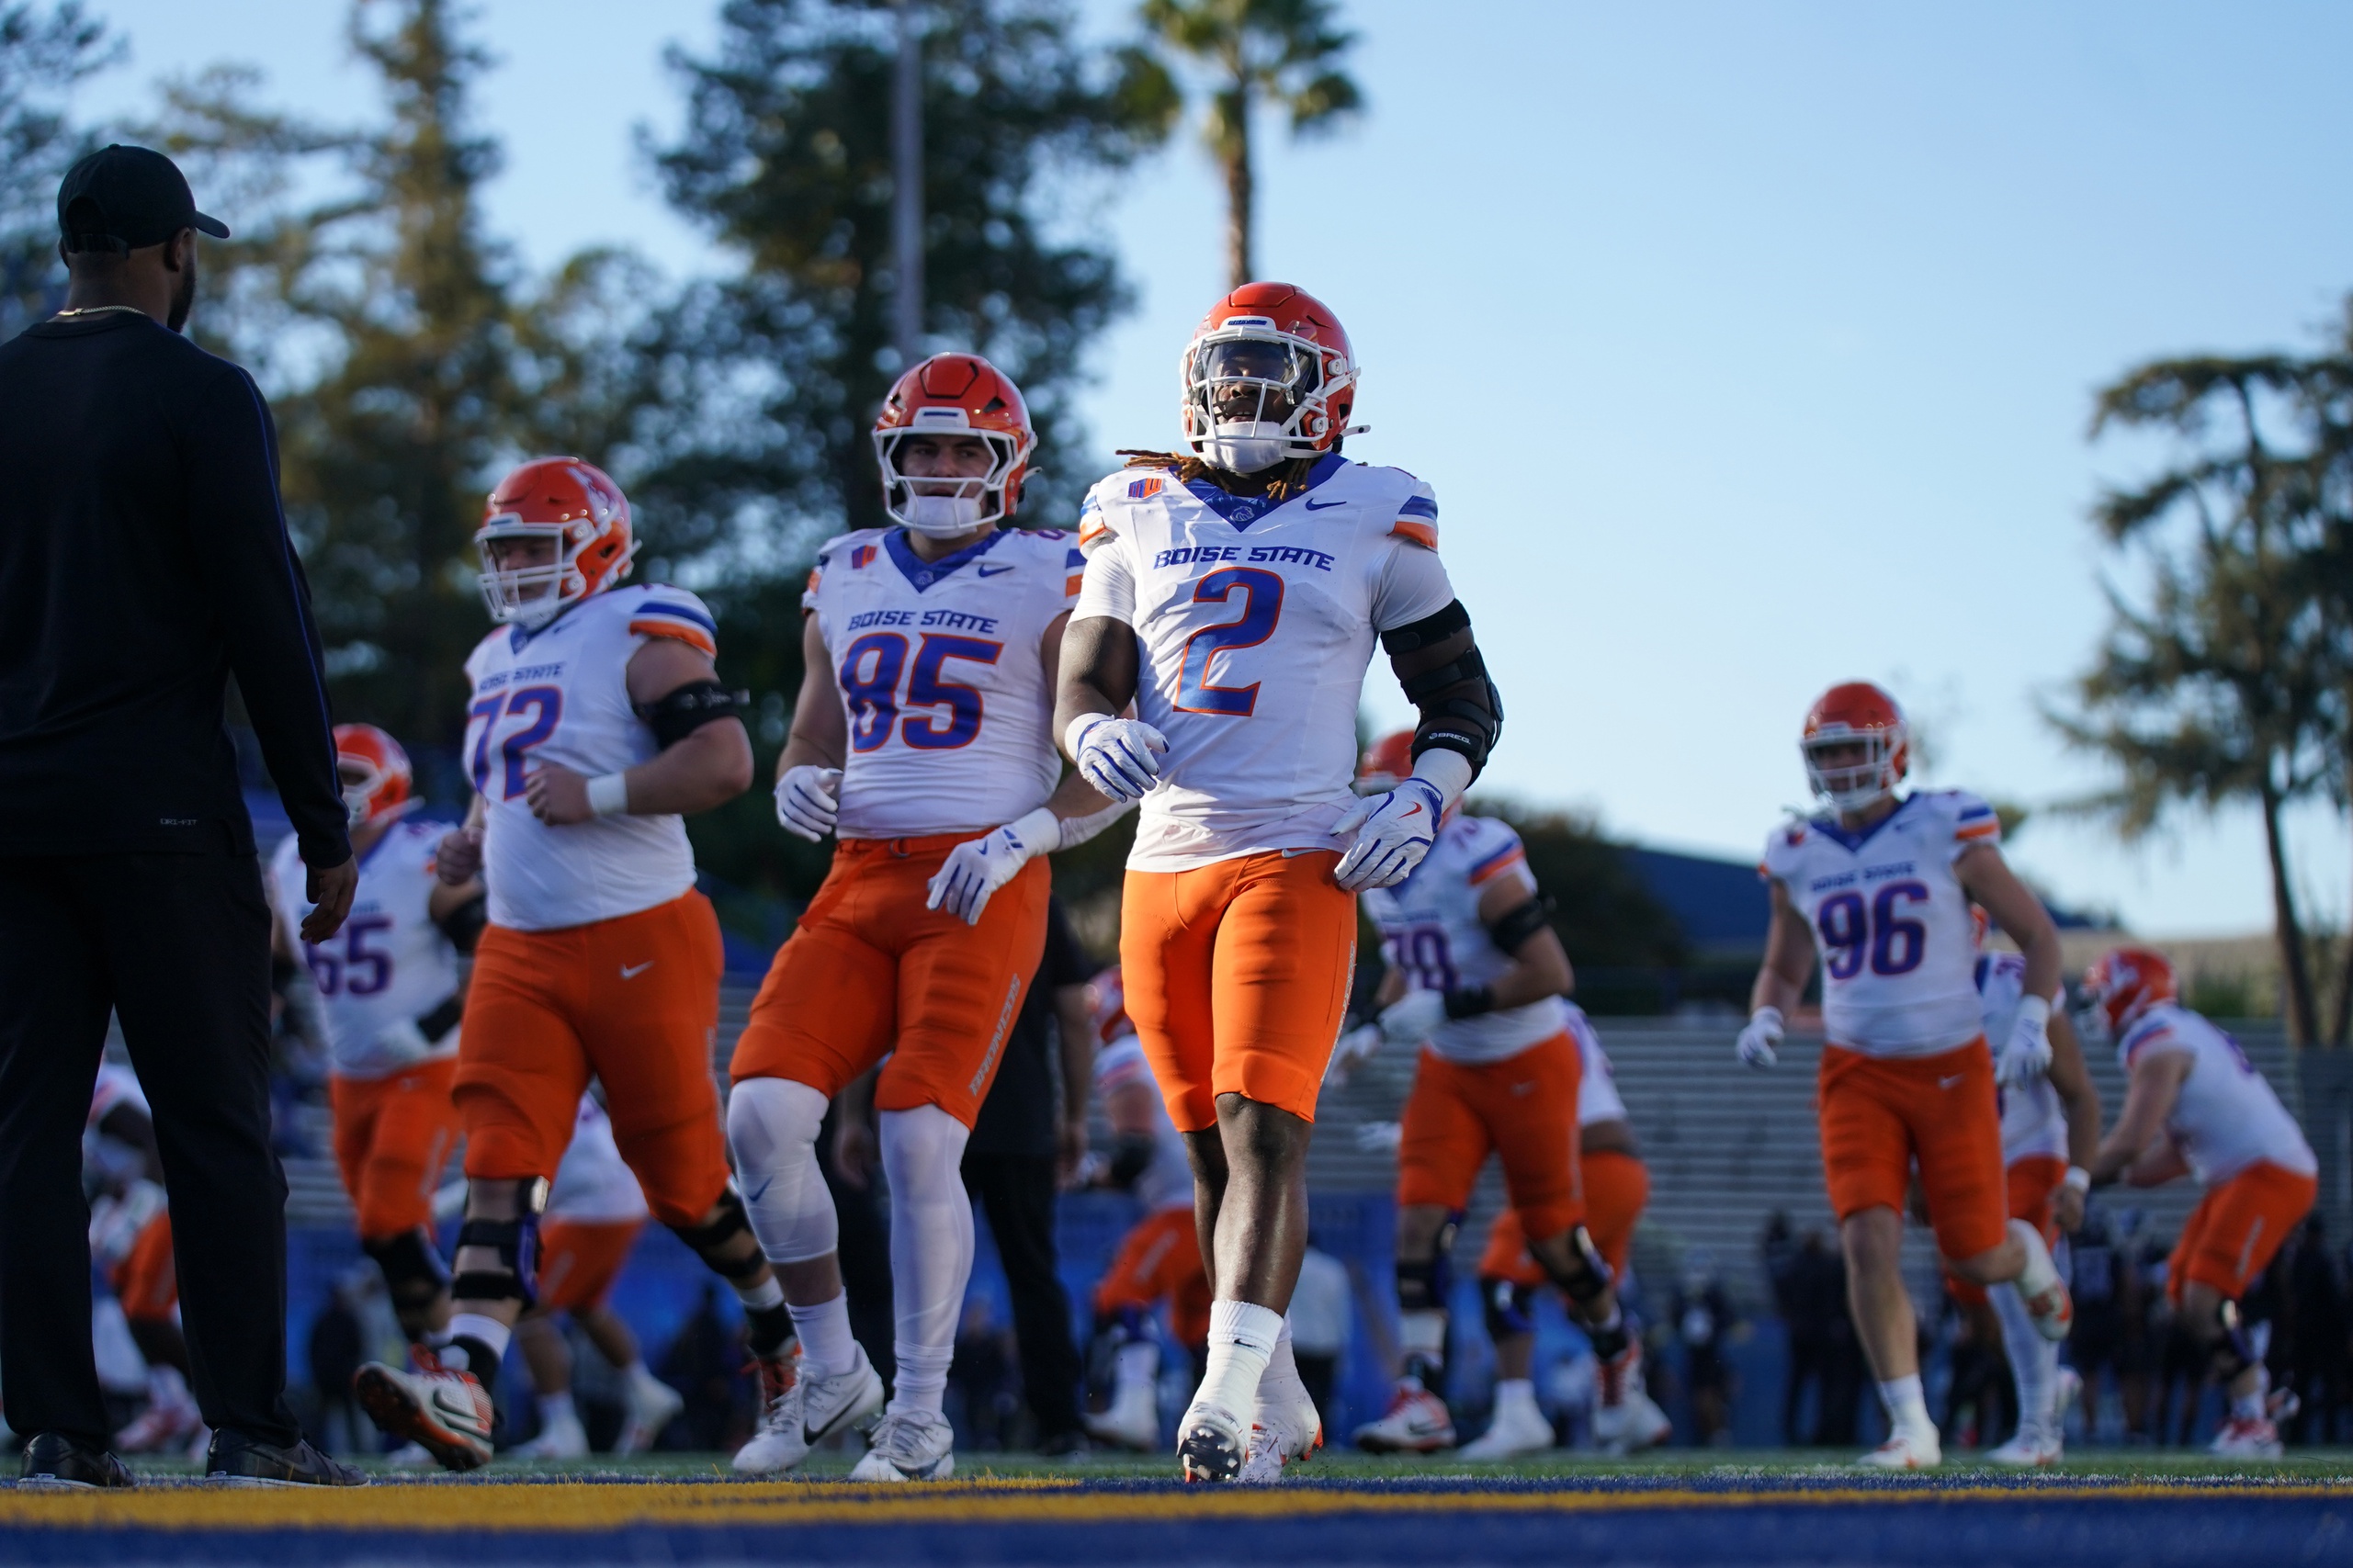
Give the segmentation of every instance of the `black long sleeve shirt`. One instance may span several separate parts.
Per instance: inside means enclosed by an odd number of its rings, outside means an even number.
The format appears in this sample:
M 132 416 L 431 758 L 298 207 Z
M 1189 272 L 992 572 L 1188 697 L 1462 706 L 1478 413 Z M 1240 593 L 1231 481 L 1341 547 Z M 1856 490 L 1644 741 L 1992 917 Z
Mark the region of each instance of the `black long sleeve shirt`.
M 323 869 L 348 858 L 347 816 L 339 794 L 319 637 L 279 502 L 275 424 L 251 376 L 138 312 L 113 310 L 38 324 L 0 347 L 0 855 L 144 852 L 252 852 L 255 844 L 223 716 L 232 671 L 307 863 Z

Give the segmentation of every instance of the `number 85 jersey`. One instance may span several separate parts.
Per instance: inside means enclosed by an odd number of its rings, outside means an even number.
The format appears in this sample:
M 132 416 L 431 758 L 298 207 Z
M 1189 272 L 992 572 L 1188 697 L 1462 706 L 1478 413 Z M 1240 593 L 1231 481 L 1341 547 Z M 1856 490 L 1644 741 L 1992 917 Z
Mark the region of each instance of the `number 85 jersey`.
M 1977 844 L 1998 844 L 1999 822 L 1984 800 L 1963 791 L 1921 791 L 1909 795 L 1887 817 L 1867 829 L 1850 832 L 1831 817 L 1795 820 L 1775 832 L 1767 844 L 1761 874 L 1782 885 L 1794 909 L 1812 931 L 1822 961 L 1825 1026 L 1828 1043 L 1873 1056 L 1929 1055 L 1964 1045 L 1984 1032 L 1974 970 L 1977 954 L 1969 899 L 1953 867 L 1958 856 Z

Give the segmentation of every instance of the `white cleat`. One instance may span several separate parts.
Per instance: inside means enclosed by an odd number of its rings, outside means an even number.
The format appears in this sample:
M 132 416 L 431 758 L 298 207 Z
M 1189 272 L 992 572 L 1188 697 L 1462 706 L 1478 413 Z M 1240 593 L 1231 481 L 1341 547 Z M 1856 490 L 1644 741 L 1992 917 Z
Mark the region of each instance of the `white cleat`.
M 1551 1450 L 1557 1440 L 1554 1427 L 1533 1403 L 1516 1403 L 1499 1407 L 1488 1430 L 1460 1450 L 1460 1457 L 1467 1460 L 1496 1461 Z
M 1358 1427 L 1352 1439 L 1356 1447 L 1374 1453 L 1412 1452 L 1426 1453 L 1454 1447 L 1456 1438 L 1449 1409 L 1442 1399 L 1415 1385 L 1398 1387 L 1386 1412 L 1378 1419 Z
M 2058 1462 L 2063 1456 L 2064 1443 L 2061 1435 L 2055 1431 L 2045 1433 L 2022 1428 L 2012 1438 L 1988 1452 L 1985 1457 L 1991 1464 L 2018 1469 L 2046 1468 Z
M 2277 1460 L 2284 1457 L 2284 1448 L 2274 1422 L 2267 1417 L 2247 1418 L 2231 1417 L 2209 1446 L 2209 1451 L 2218 1456 L 2252 1459 Z
M 1592 1419 L 1596 1445 L 1612 1455 L 1623 1455 L 1655 1447 L 1667 1441 L 1673 1432 L 1671 1420 L 1641 1387 L 1627 1388 L 1618 1404 L 1597 1407 Z
M 871 1433 L 873 1446 L 850 1472 L 849 1481 L 890 1483 L 947 1480 L 954 1474 L 953 1428 L 943 1416 L 927 1413 L 887 1413 Z
M 1184 1481 L 1188 1483 L 1202 1482 L 1220 1483 L 1236 1481 L 1248 1452 L 1250 1435 L 1239 1416 L 1221 1406 L 1198 1401 L 1187 1410 L 1179 1426 L 1178 1451 Z
M 733 1457 L 732 1469 L 740 1474 L 771 1476 L 798 1465 L 812 1449 L 835 1434 L 865 1426 L 882 1408 L 885 1398 L 884 1386 L 862 1347 L 854 1346 L 856 1360 L 848 1371 L 824 1378 L 809 1376 L 799 1356 L 764 1360 L 760 1363 L 764 1407 L 758 1430 Z
M 442 1466 L 454 1471 L 470 1471 L 489 1461 L 493 1452 L 492 1438 L 494 1413 L 491 1396 L 470 1373 L 446 1370 L 427 1350 L 416 1349 L 420 1370 L 411 1372 L 376 1361 L 364 1365 L 354 1377 L 354 1393 L 359 1404 L 381 1431 L 422 1445 Z
M 640 1367 L 630 1380 L 630 1411 L 614 1445 L 617 1455 L 641 1452 L 650 1448 L 672 1420 L 684 1408 L 684 1395 Z
M 1934 1430 L 1915 1436 L 1898 1432 L 1877 1449 L 1855 1461 L 1856 1467 L 1870 1470 L 1902 1471 L 1938 1467 L 1941 1462 L 1940 1441 Z
M 1286 1465 L 1308 1460 L 1322 1445 L 1321 1425 L 1311 1401 L 1302 1401 L 1284 1405 L 1261 1404 L 1257 1408 L 1242 1464 L 1235 1479 L 1245 1484 L 1272 1484 L 1280 1482 Z M 1305 1419 L 1296 1406 L 1306 1404 Z
M 537 1436 L 512 1450 L 515 1457 L 528 1460 L 566 1460 L 584 1457 L 590 1450 L 584 1428 L 575 1413 L 545 1425 Z

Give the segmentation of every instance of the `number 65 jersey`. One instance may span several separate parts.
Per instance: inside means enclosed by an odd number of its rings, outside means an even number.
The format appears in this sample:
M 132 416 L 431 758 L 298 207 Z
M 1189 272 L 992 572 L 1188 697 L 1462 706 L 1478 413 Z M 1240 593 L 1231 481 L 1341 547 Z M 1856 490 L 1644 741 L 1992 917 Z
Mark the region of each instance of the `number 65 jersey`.
M 1127 468 L 1097 483 L 1081 510 L 1086 573 L 1076 617 L 1108 616 L 1131 626 L 1140 645 L 1137 716 L 1168 738 L 1160 781 L 1143 798 L 1130 868 L 1176 872 L 1268 850 L 1344 850 L 1329 830 L 1352 800 L 1356 716 L 1376 635 L 1434 615 L 1455 598 L 1436 553 L 1437 507 L 1431 488 L 1402 469 L 1352 463 L 1335 453 L 1317 462 L 1304 489 L 1278 502 L 1232 495 L 1204 480 L 1182 482 L 1169 469 Z
M 1825 1030 L 1830 1043 L 1874 1056 L 1928 1055 L 1964 1045 L 1984 1032 L 1974 970 L 1977 954 L 1968 897 L 1952 866 L 1958 856 L 1976 844 L 1999 844 L 1999 825 L 1990 806 L 1964 791 L 1921 791 L 1906 797 L 1892 814 L 1864 831 L 1849 831 L 1832 817 L 1795 820 L 1768 840 L 1760 874 L 1782 884 L 1795 910 L 1809 924 L 1822 960 Z

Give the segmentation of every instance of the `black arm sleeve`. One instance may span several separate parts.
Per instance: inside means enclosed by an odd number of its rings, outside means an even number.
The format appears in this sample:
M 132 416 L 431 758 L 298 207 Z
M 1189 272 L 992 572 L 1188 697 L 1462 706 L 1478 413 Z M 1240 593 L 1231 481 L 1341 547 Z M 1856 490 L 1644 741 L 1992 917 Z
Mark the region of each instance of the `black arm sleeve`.
M 307 581 L 292 547 L 280 503 L 276 430 L 258 389 L 241 368 L 226 366 L 185 409 L 178 432 L 187 482 L 189 527 L 204 592 L 217 608 L 230 662 L 284 807 L 298 834 L 301 859 L 311 868 L 333 867 L 349 859 L 348 816 L 340 793 L 324 682 L 322 644 L 311 613 Z
M 1470 634 L 1470 616 L 1458 599 L 1423 620 L 1380 634 L 1406 695 L 1420 711 L 1421 720 L 1415 732 L 1410 751 L 1417 758 L 1429 750 L 1451 750 L 1467 758 L 1476 776 L 1499 736 L 1504 715 L 1499 694 Z M 1420 654 L 1461 637 L 1462 651 L 1433 665 Z

